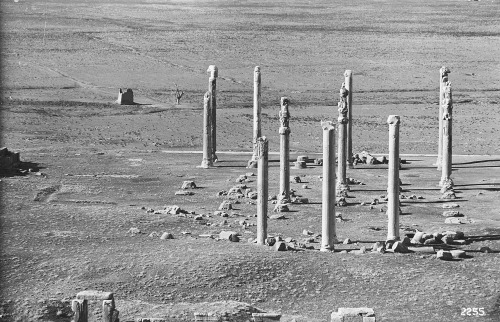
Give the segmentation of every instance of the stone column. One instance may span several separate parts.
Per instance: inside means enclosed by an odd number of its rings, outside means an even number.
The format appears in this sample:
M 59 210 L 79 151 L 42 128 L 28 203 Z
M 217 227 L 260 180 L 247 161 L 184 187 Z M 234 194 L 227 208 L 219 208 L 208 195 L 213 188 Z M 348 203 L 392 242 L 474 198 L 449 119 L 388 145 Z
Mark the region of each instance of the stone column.
M 452 111 L 453 107 L 451 85 L 448 81 L 444 86 L 443 90 L 444 96 L 442 110 L 443 108 L 443 114 L 442 118 L 443 126 L 443 140 L 442 163 L 442 175 L 441 179 L 440 186 L 449 190 L 453 188 L 453 182 L 451 178 L 452 168 Z
M 248 163 L 248 168 L 257 168 L 257 141 L 260 136 L 261 138 L 261 76 L 260 67 L 256 66 L 254 70 L 254 84 L 253 107 L 253 154 L 251 159 Z
M 212 158 L 212 162 L 216 162 L 218 160 L 216 154 L 216 96 L 216 80 L 218 76 L 218 68 L 214 65 L 210 65 L 207 71 L 210 74 L 208 91 L 210 92 L 210 99 L 211 121 L 211 141 L 212 149 L 211 147 Z
M 322 193 L 322 236 L 321 251 L 330 251 L 334 249 L 334 243 L 337 242 L 335 223 L 335 205 L 336 201 L 335 192 L 335 128 L 333 123 L 329 121 L 321 122 L 321 124 L 323 131 L 323 170 Z
M 279 113 L 280 125 L 279 131 L 280 137 L 280 187 L 278 199 L 279 204 L 285 204 L 290 203 L 290 172 L 289 149 L 289 136 L 290 132 L 289 121 L 290 116 L 289 111 L 289 99 L 286 97 L 281 97 L 281 109 Z
M 211 123 L 210 96 L 211 98 L 210 91 L 207 91 L 204 96 L 203 127 L 203 157 L 202 162 L 200 168 L 208 168 L 213 166 L 212 159 L 212 150 L 211 137 L 212 131 Z
M 352 71 L 350 70 L 346 70 L 344 75 L 345 77 L 345 86 L 348 93 L 347 101 L 348 109 L 348 118 L 347 141 L 347 164 L 349 169 L 354 168 L 353 161 L 352 135 L 352 119 L 353 121 L 352 114 Z
M 72 309 L 74 313 L 72 322 L 88 322 L 88 301 L 85 299 L 76 299 L 72 301 Z
M 267 206 L 268 198 L 268 140 L 264 137 L 260 137 L 257 141 L 257 157 L 258 167 L 257 190 L 258 194 L 257 205 L 257 243 L 260 245 L 264 245 L 267 237 L 267 220 L 268 204 Z
M 388 200 L 387 204 L 388 210 L 387 209 L 388 217 L 388 231 L 387 240 L 400 240 L 399 227 L 399 189 L 400 191 L 399 182 L 399 133 L 400 117 L 396 115 L 389 115 L 387 122 L 389 125 L 389 154 L 388 177 Z
M 440 70 L 440 77 L 439 84 L 440 88 L 439 99 L 439 113 L 438 117 L 439 125 L 439 133 L 438 150 L 438 154 L 436 163 L 438 170 L 441 169 L 442 162 L 443 148 L 443 110 L 444 90 L 444 86 L 448 81 L 448 74 L 450 73 L 450 69 L 444 66 Z
M 346 173 L 347 151 L 347 129 L 348 119 L 347 115 L 348 111 L 347 104 L 347 100 L 348 92 L 343 82 L 340 92 L 340 100 L 338 104 L 339 117 L 338 118 L 338 154 L 337 158 L 338 166 L 338 172 L 337 176 L 338 180 L 337 185 L 337 196 L 346 197 L 349 190 Z

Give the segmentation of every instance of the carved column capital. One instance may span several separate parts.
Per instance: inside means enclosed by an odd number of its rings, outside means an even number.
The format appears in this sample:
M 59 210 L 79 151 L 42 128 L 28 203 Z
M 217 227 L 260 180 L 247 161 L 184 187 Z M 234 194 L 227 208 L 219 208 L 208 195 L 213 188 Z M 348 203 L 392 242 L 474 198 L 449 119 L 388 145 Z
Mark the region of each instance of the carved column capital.
M 352 70 L 346 70 L 344 74 L 345 77 L 350 77 L 352 74 Z
M 261 78 L 261 73 L 260 66 L 255 66 L 254 71 L 254 82 L 259 82 L 260 84 Z
M 214 65 L 210 65 L 207 70 L 207 73 L 210 73 L 210 77 L 217 78 L 218 76 L 218 68 Z
M 441 66 L 440 73 L 441 77 L 444 78 L 442 77 L 447 77 L 450 72 L 451 72 L 449 68 L 444 66 L 442 68 Z
M 400 117 L 397 115 L 390 115 L 387 120 L 387 123 L 390 125 L 400 125 Z
M 335 130 L 335 126 L 333 122 L 331 121 L 321 121 L 321 126 L 324 131 L 331 131 Z
M 257 159 L 260 159 L 264 157 L 267 157 L 268 153 L 268 141 L 266 137 L 260 137 L 258 138 L 257 139 L 257 156 L 256 154 Z

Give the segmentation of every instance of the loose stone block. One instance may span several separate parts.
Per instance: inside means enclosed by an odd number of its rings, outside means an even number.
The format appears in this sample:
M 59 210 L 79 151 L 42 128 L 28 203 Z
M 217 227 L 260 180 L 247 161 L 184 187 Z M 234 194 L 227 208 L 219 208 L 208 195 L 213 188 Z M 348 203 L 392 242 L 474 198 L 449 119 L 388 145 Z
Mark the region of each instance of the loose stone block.
M 445 219 L 445 223 L 448 224 L 465 224 L 470 222 L 466 219 L 465 219 L 466 217 L 449 217 Z
M 281 314 L 271 313 L 252 313 L 252 317 L 254 322 L 271 322 L 280 321 L 281 317 Z
M 220 204 L 220 205 L 218 209 L 221 210 L 231 210 L 233 209 L 232 204 L 230 201 L 226 200 L 224 201 Z
M 459 208 L 460 206 L 459 204 L 453 203 L 444 203 L 442 206 L 442 208 L 447 209 L 455 208 Z
M 196 187 L 196 183 L 195 185 L 194 181 L 183 181 L 183 183 L 181 189 L 195 189 Z
M 290 178 L 290 182 L 295 183 L 301 183 L 301 178 L 298 176 L 293 176 L 291 177 Z
M 342 207 L 343 207 L 347 206 L 347 202 L 345 197 L 339 197 L 337 200 L 337 206 Z
M 396 241 L 392 246 L 392 248 L 393 252 L 398 253 L 408 253 L 409 251 L 407 247 L 401 242 L 400 241 Z
M 276 220 L 285 219 L 287 218 L 283 215 L 275 214 L 277 215 L 272 215 L 271 214 L 270 219 Z
M 287 246 L 285 242 L 281 241 L 279 242 L 278 242 L 274 245 L 274 249 L 277 251 L 285 251 L 287 250 Z
M 237 242 L 239 241 L 239 237 L 237 233 L 233 231 L 221 231 L 219 235 L 219 238 L 224 240 L 228 240 L 233 242 Z
M 289 209 L 287 205 L 285 204 L 276 204 L 276 205 L 273 211 L 276 212 L 280 213 L 283 212 L 289 212 Z
M 439 250 L 436 255 L 437 258 L 443 260 L 452 260 L 453 258 L 452 254 L 448 251 L 444 250 Z
M 95 300 L 109 300 L 113 299 L 113 293 L 111 292 L 106 292 L 94 290 L 87 290 L 79 292 L 76 296 L 76 299 Z
M 450 252 L 453 257 L 454 258 L 458 259 L 459 258 L 466 258 L 466 252 L 462 250 L 451 250 Z
M 276 238 L 272 237 L 267 237 L 265 241 L 265 245 L 269 246 L 273 246 L 276 242 Z
M 297 161 L 294 163 L 294 167 L 297 169 L 303 169 L 307 168 L 306 162 L 302 161 Z
M 308 156 L 298 156 L 296 161 L 302 162 L 306 162 L 306 164 L 309 160 Z
M 447 217 L 461 217 L 465 216 L 458 211 L 452 210 L 450 211 L 444 211 L 442 214 L 442 216 Z

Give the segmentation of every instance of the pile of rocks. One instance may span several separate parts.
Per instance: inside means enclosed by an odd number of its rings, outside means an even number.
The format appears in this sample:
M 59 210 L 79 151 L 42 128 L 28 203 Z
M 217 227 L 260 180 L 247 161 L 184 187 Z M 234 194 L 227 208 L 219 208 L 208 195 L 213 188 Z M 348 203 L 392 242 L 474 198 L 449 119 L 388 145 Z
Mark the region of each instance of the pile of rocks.
M 435 245 L 439 244 L 456 245 L 465 245 L 469 243 L 463 232 L 459 231 L 455 231 L 435 232 L 431 234 L 420 231 L 417 230 L 414 234 L 407 234 L 407 238 L 411 236 L 411 244 L 420 245 Z

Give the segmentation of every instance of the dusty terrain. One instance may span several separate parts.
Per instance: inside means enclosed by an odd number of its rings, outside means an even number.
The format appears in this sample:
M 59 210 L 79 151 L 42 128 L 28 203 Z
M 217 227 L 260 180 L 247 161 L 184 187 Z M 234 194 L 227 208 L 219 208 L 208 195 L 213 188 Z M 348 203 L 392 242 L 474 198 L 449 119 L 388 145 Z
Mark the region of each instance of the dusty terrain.
M 114 292 L 123 322 L 139 317 L 166 317 L 168 321 L 192 321 L 194 312 L 238 313 L 233 320 L 245 321 L 251 311 L 282 312 L 284 321 L 329 321 L 330 313 L 340 307 L 373 307 L 379 321 L 498 321 L 500 317 L 500 185 L 499 114 L 500 91 L 498 1 L 373 1 L 369 2 L 229 1 L 25 1 L 2 3 L 2 146 L 21 153 L 22 171 L 4 174 L 1 180 L 1 321 L 69 321 L 68 303 L 79 290 L 94 289 Z M 345 219 L 336 223 L 339 240 L 349 238 L 356 243 L 336 245 L 337 251 L 330 255 L 313 250 L 278 252 L 246 242 L 255 235 L 256 226 L 242 227 L 240 220 L 255 223 L 253 199 L 241 198 L 227 218 L 213 215 L 224 199 L 217 192 L 230 189 L 239 175 L 256 171 L 245 168 L 251 148 L 253 67 L 259 64 L 263 72 L 263 133 L 270 139 L 270 195 L 277 195 L 279 168 L 278 106 L 281 95 L 291 97 L 291 155 L 321 156 L 321 120 L 337 119 L 336 103 L 345 68 L 354 70 L 354 151 L 387 154 L 387 115 L 401 115 L 401 152 L 407 162 L 402 168 L 403 195 L 422 195 L 423 199 L 402 199 L 401 234 L 419 229 L 428 232 L 463 231 L 471 243 L 452 247 L 467 250 L 468 259 L 440 261 L 431 253 L 357 255 L 340 251 L 360 248 L 385 239 L 387 231 L 384 202 L 373 207 L 361 205 L 385 194 L 388 167 L 363 165 L 348 171 L 348 176 L 366 184 L 352 186 L 348 206 L 335 209 Z M 472 222 L 460 225 L 445 224 L 436 167 L 438 72 L 442 64 L 450 67 L 454 102 L 454 177 L 460 209 Z M 302 230 L 321 233 L 321 167 L 310 164 L 309 169 L 292 170 L 304 183 L 290 185 L 298 195 L 309 198 L 309 204 L 294 204 L 284 220 L 269 220 L 269 234 L 303 240 Z M 213 63 L 219 67 L 218 96 L 218 145 L 220 162 L 210 171 L 197 168 L 201 161 L 202 98 L 208 82 L 206 68 Z M 133 88 L 137 106 L 119 106 L 114 104 L 119 88 Z M 216 235 L 224 229 L 242 233 L 239 243 L 200 237 L 203 233 Z M 194 180 L 198 187 L 191 196 L 175 195 L 184 180 Z M 484 308 L 486 317 L 461 316 L 463 308 Z M 160 210 L 175 204 L 192 214 L 170 215 Z M 175 84 L 186 92 L 180 105 L 175 105 Z M 154 233 L 172 232 L 173 240 L 160 240 Z M 91 322 L 102 313 L 93 302 Z M 249 177 L 248 188 L 256 188 L 256 177 Z M 134 235 L 127 232 L 134 227 L 142 232 Z M 478 252 L 487 245 L 493 253 Z

